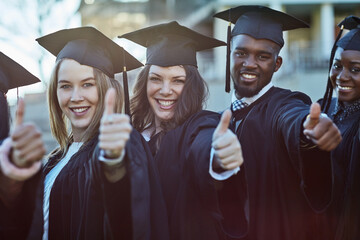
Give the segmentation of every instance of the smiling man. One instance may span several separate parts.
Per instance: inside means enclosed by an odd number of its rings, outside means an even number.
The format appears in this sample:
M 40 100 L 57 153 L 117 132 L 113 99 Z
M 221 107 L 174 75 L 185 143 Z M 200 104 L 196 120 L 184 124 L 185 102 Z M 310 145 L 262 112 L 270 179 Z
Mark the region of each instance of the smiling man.
M 330 158 L 318 158 L 318 153 L 334 149 L 341 140 L 340 132 L 330 119 L 320 113 L 320 106 L 316 104 L 311 105 L 311 100 L 305 94 L 275 87 L 271 82 L 273 74 L 278 71 L 283 62 L 279 53 L 284 44 L 282 31 L 308 27 L 304 22 L 284 13 L 262 6 L 241 6 L 218 13 L 214 16 L 229 21 L 235 24 L 229 39 L 229 53 L 228 76 L 231 76 L 235 90 L 232 105 L 234 129 L 242 145 L 244 161 L 240 173 L 232 178 L 234 190 L 247 197 L 247 208 L 249 227 L 247 235 L 239 239 L 256 240 L 270 239 L 279 240 L 302 240 L 317 239 L 317 230 L 313 227 L 317 212 L 324 210 L 331 199 L 332 175 Z M 229 77 L 227 83 L 227 91 L 229 87 Z

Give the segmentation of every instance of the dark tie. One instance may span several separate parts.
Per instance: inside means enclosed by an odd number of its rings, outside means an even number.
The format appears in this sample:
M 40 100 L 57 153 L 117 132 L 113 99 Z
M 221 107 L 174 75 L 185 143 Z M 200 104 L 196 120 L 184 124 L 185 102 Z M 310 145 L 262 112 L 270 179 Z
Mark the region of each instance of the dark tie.
M 231 109 L 233 116 L 232 122 L 233 126 L 234 131 L 235 130 L 237 129 L 240 122 L 236 123 L 238 121 L 242 119 L 243 117 L 240 111 L 249 106 L 245 101 L 241 100 L 237 99 L 239 100 L 235 100 L 231 105 Z
M 234 115 L 237 111 L 238 111 L 248 106 L 248 105 L 245 101 L 241 100 L 235 100 L 232 104 L 231 109 Z

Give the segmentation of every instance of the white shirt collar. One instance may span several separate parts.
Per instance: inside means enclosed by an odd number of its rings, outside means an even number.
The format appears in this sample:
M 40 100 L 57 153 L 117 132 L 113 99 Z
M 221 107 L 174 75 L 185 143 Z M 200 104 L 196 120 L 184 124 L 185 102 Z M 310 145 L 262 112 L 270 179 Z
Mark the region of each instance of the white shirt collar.
M 249 105 L 254 102 L 262 96 L 272 87 L 273 87 L 273 83 L 271 82 L 269 83 L 259 91 L 259 93 L 251 97 L 244 97 L 240 99 L 245 102 Z M 236 101 L 237 99 L 235 92 L 236 91 L 233 91 L 232 98 L 232 102 Z

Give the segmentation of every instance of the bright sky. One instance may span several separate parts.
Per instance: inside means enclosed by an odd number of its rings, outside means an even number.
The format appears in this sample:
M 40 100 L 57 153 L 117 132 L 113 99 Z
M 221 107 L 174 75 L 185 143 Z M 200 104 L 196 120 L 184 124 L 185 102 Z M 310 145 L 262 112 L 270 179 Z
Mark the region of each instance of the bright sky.
M 37 21 L 36 17 L 36 0 L 12 1 L 0 0 L 0 13 L 1 15 L 0 30 L 4 36 L 10 36 L 11 41 L 0 37 L 0 50 L 5 54 L 20 64 L 33 74 L 40 78 L 39 67 L 36 55 L 40 55 L 43 50 L 37 43 L 35 39 L 39 37 L 36 32 L 28 29 L 35 29 Z M 53 4 L 51 16 L 45 22 L 43 32 L 46 34 L 65 28 L 81 26 L 81 18 L 79 14 L 72 15 L 79 6 L 80 0 L 64 0 L 60 3 Z M 45 53 L 45 64 L 42 68 L 45 76 L 42 80 L 46 82 L 50 75 L 50 72 L 55 61 L 55 57 L 48 53 Z M 43 83 L 39 83 L 19 88 L 19 95 L 22 96 L 26 93 L 33 93 L 45 91 L 45 87 Z M 7 98 L 10 105 L 15 104 L 17 95 L 16 89 L 8 90 Z M 24 3 L 24 7 L 15 6 L 16 2 Z M 18 31 L 12 31 L 12 29 L 18 27 Z M 29 25 L 28 23 L 23 21 L 29 21 Z M 69 24 L 65 24 L 68 20 Z

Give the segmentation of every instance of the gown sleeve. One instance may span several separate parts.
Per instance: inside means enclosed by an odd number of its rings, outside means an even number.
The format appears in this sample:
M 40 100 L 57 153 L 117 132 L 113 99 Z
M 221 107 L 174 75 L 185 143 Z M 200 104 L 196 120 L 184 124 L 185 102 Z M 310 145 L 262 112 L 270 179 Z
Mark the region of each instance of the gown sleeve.
M 167 217 L 163 198 L 157 173 L 153 165 L 152 156 L 149 148 L 146 142 L 140 134 L 134 129 L 126 146 L 124 161 L 125 161 L 126 173 L 125 177 L 117 182 L 113 183 L 108 182 L 103 172 L 101 163 L 96 159 L 100 152 L 97 148 L 94 153 L 95 155 L 93 163 L 96 173 L 95 181 L 100 183 L 100 189 L 105 208 L 105 235 L 114 237 L 112 239 L 134 239 L 138 240 L 147 239 L 168 239 Z M 126 228 L 126 233 L 118 229 L 123 229 Z
M 309 112 L 311 102 L 309 98 L 305 95 L 294 91 L 290 96 L 283 101 L 277 116 L 276 127 L 277 130 L 281 135 L 287 150 L 290 159 L 301 180 L 300 186 L 307 201 L 312 209 L 316 212 L 322 212 L 329 206 L 332 197 L 333 179 L 330 153 L 319 149 L 315 146 L 309 149 L 301 148 L 301 144 L 305 141 L 308 141 L 303 133 L 303 123 Z

